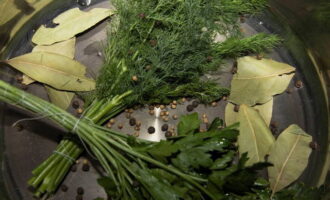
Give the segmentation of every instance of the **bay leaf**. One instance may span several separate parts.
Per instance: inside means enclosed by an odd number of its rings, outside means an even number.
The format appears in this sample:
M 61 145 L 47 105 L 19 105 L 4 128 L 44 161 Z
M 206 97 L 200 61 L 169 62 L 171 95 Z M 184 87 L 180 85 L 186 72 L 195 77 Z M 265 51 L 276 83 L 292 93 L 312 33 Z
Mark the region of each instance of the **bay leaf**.
M 241 104 L 245 104 L 251 106 L 258 104 L 262 104 L 270 101 L 273 96 L 277 94 L 283 93 L 287 88 L 293 76 L 294 76 L 295 68 L 287 64 L 268 59 L 263 59 L 259 60 L 252 57 L 247 56 L 238 59 L 238 69 L 237 74 L 234 75 L 231 85 L 231 93 L 229 99 L 230 102 L 240 105 Z
M 270 150 L 270 153 L 268 161 L 275 166 L 268 168 L 268 172 L 270 185 L 273 192 L 274 193 L 282 189 L 298 179 L 307 166 L 309 157 L 312 151 L 309 145 L 312 141 L 312 137 L 304 132 L 298 125 L 292 125 L 282 132 Z
M 246 105 L 242 104 L 240 107 L 239 112 L 240 132 L 238 138 L 238 148 L 241 155 L 247 151 L 249 159 L 246 164 L 250 166 L 258 162 L 263 162 L 266 155 L 268 154 L 271 147 L 275 141 L 274 137 L 261 116 L 259 112 L 252 108 Z
M 47 52 L 59 54 L 65 56 L 69 58 L 74 59 L 75 54 L 75 50 L 76 38 L 74 37 L 68 40 L 56 43 L 52 45 L 38 45 L 33 48 L 32 52 Z M 82 75 L 84 75 L 83 73 Z
M 69 40 L 53 44 L 48 46 L 38 45 L 33 48 L 32 52 L 47 52 L 56 53 L 65 56 L 69 57 L 69 58 L 73 59 L 75 54 L 75 48 L 76 38 L 69 39 Z M 27 85 L 31 84 L 35 82 L 35 80 L 28 76 L 24 74 L 23 73 L 22 80 L 22 84 Z M 83 75 L 85 74 L 80 74 Z
M 80 74 L 85 74 L 86 67 L 76 61 L 64 56 L 57 54 L 46 52 L 33 52 L 31 53 L 25 54 L 6 61 L 5 62 L 35 80 L 44 83 L 53 87 L 60 90 L 77 91 L 89 91 L 95 89 L 95 81 L 85 77 Z
M 54 18 L 53 22 L 58 25 L 53 28 L 47 28 L 43 25 L 37 30 L 32 39 L 32 42 L 39 45 L 50 45 L 58 42 L 67 40 L 84 31 L 85 31 L 106 18 L 114 14 L 113 10 L 109 9 L 101 8 L 95 8 L 91 10 L 86 12 L 79 10 L 79 8 L 74 8 L 65 12 Z
M 24 74 L 23 74 L 22 78 L 22 82 L 20 82 L 24 85 L 29 85 L 35 82 L 35 80 L 28 76 Z
M 262 118 L 265 122 L 267 126 L 269 126 L 271 121 L 273 110 L 273 98 L 265 104 L 253 106 L 254 109 L 258 111 Z M 235 105 L 229 102 L 227 103 L 225 110 L 225 121 L 227 126 L 229 126 L 237 122 L 239 122 L 238 117 L 238 112 L 235 112 L 234 109 Z
M 46 90 L 49 98 L 52 103 L 61 108 L 65 110 L 69 107 L 73 98 L 75 94 L 76 93 L 70 92 L 57 90 L 45 85 Z

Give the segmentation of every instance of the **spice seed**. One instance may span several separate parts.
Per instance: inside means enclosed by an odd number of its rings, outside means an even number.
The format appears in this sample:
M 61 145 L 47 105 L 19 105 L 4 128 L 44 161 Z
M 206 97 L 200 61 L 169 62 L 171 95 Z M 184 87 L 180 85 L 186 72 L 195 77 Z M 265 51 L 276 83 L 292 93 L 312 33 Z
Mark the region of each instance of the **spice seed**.
M 154 113 L 154 110 L 149 110 L 149 114 L 152 115 L 154 115 L 155 111 Z
M 130 113 L 126 113 L 125 116 L 128 120 L 129 119 L 131 118 L 131 114 Z
M 137 131 L 140 131 L 140 127 L 136 126 L 135 127 L 134 129 Z
M 186 102 L 186 98 L 182 98 L 181 100 L 183 103 Z
M 234 111 L 236 112 L 240 112 L 239 111 L 240 106 L 239 105 L 235 105 L 234 107 Z
M 63 184 L 62 186 L 61 184 L 61 191 L 66 192 L 68 191 L 68 186 L 67 186 Z
M 76 198 L 76 200 L 83 200 L 83 196 L 81 195 L 77 195 Z
M 177 105 L 177 101 L 175 99 L 172 103 L 175 105 Z
M 118 128 L 121 129 L 123 128 L 123 124 L 121 122 L 119 125 L 118 123 Z
M 176 109 L 177 105 L 176 107 L 176 104 L 172 104 L 171 107 L 172 109 Z
M 139 137 L 140 133 L 141 132 L 137 131 L 133 134 L 135 137 Z
M 137 121 L 136 124 L 137 127 L 140 127 L 142 123 L 141 121 Z
M 175 114 L 171 117 L 175 120 L 179 119 L 178 118 L 178 115 Z
M 174 134 L 170 131 L 166 131 L 165 136 L 167 138 L 174 136 L 172 135 Z
M 76 172 L 77 170 L 77 165 L 76 164 L 72 166 L 71 169 L 72 172 Z
M 74 109 L 78 109 L 80 106 L 80 105 L 79 101 L 75 100 L 72 102 L 72 106 Z
M 133 76 L 132 77 L 133 82 L 134 81 L 138 81 L 138 77 L 135 75 Z
M 208 118 L 204 118 L 203 121 L 203 123 L 208 124 L 209 122 Z
M 148 133 L 151 134 L 155 133 L 155 128 L 151 126 L 151 127 L 148 128 Z
M 169 112 L 167 110 L 165 113 L 165 116 L 169 116 Z
M 204 113 L 202 116 L 202 118 L 207 118 L 207 115 Z
M 109 122 L 110 124 L 114 124 L 115 123 L 115 119 L 111 119 Z
M 131 118 L 129 121 L 129 123 L 131 126 L 135 126 L 136 124 L 136 119 L 135 118 Z
M 87 172 L 91 169 L 90 168 L 89 164 L 83 164 L 82 169 L 83 171 Z
M 165 117 L 163 120 L 164 122 L 168 122 L 169 121 L 169 117 Z
M 222 99 L 223 101 L 227 101 L 228 96 L 227 98 L 227 96 L 223 96 Z
M 83 195 L 84 193 L 84 189 L 82 187 L 78 187 L 77 190 L 77 194 L 79 195 Z
M 190 112 L 194 110 L 194 106 L 192 105 L 188 105 L 186 108 L 187 111 Z
M 164 105 L 160 105 L 160 109 L 162 110 L 166 108 L 165 107 Z
M 112 124 L 108 123 L 106 125 L 107 128 L 112 128 Z
M 212 104 L 212 107 L 216 107 L 218 105 L 217 102 L 212 102 L 211 106 Z
M 299 80 L 295 82 L 295 87 L 297 88 L 301 88 L 303 86 L 303 82 L 300 80 Z
M 83 109 L 81 108 L 79 108 L 75 111 L 79 114 L 82 114 L 83 113 Z
M 310 142 L 309 146 L 310 146 L 311 149 L 316 150 L 318 149 L 318 144 L 314 141 L 315 142 Z
M 162 131 L 167 131 L 169 126 L 167 125 L 169 124 L 163 124 L 161 128 Z

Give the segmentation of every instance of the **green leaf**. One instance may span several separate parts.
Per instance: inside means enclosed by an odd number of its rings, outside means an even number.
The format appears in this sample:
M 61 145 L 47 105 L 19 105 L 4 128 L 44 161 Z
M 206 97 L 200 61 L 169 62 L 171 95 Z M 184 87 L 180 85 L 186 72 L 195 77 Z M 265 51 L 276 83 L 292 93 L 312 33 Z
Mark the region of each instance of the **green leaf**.
M 134 175 L 139 182 L 145 187 L 153 198 L 159 200 L 167 200 L 171 199 L 175 200 L 180 198 L 180 196 L 178 193 L 166 180 L 155 177 L 152 173 L 152 172 L 147 169 L 143 169 L 143 171 L 138 165 L 134 164 L 130 167 L 134 173 Z
M 231 85 L 231 93 L 228 101 L 238 105 L 245 104 L 251 106 L 258 104 L 263 104 L 271 100 L 274 95 L 282 93 L 286 90 L 293 76 L 294 76 L 295 68 L 287 64 L 274 61 L 274 60 L 265 59 L 259 60 L 255 58 L 251 57 L 245 57 L 238 59 L 238 72 L 234 76 Z
M 65 110 L 69 107 L 73 98 L 75 94 L 76 93 L 70 92 L 57 90 L 50 87 L 46 85 L 45 86 L 46 90 L 49 98 L 52 103 L 57 106 Z
M 230 151 L 224 155 L 220 158 L 216 159 L 215 161 L 210 168 L 210 169 L 214 170 L 218 170 L 226 168 L 232 161 L 235 155 L 235 151 Z
M 147 150 L 148 153 L 158 160 L 166 163 L 167 161 L 167 159 L 166 158 L 170 156 L 174 153 L 178 151 L 178 146 L 171 141 L 165 141 L 163 140 L 157 143 Z
M 253 106 L 254 109 L 258 111 L 261 116 L 266 123 L 267 126 L 269 126 L 271 121 L 273 110 L 273 98 L 265 104 Z M 225 109 L 225 121 L 227 126 L 231 125 L 235 123 L 239 122 L 238 117 L 238 112 L 235 112 L 234 109 L 235 105 L 229 102 L 228 103 Z
M 54 28 L 47 28 L 43 25 L 37 30 L 32 39 L 32 42 L 39 45 L 50 45 L 59 42 L 67 40 L 84 31 L 90 28 L 99 22 L 110 16 L 115 13 L 111 10 L 102 8 L 95 8 L 91 10 L 86 12 L 79 10 L 79 8 L 73 8 L 61 14 L 54 19 L 53 22 L 58 25 Z
M 263 162 L 265 157 L 268 153 L 275 140 L 271 132 L 267 126 L 265 122 L 260 115 L 256 110 L 244 104 L 240 106 L 239 114 L 240 128 L 240 133 L 238 137 L 238 142 L 239 150 L 240 154 L 247 152 L 249 156 L 249 160 L 247 161 L 247 165 L 251 165 L 259 162 Z
M 294 181 L 298 179 L 307 166 L 309 157 L 312 151 L 309 145 L 312 141 L 312 137 L 304 132 L 298 125 L 292 125 L 282 132 L 275 143 L 270 150 L 269 161 L 274 164 L 274 167 L 270 167 L 268 170 L 270 185 L 273 192 L 277 192 L 290 184 Z
M 180 118 L 180 121 L 177 126 L 178 134 L 179 136 L 188 135 L 193 133 L 198 130 L 200 126 L 200 122 L 201 122 L 198 117 L 198 113 L 194 112 L 196 113 L 188 114 L 190 115 L 185 115 Z
M 35 80 L 44 83 L 53 87 L 60 90 L 77 91 L 89 91 L 95 89 L 95 81 L 84 76 L 81 74 L 85 74 L 86 68 L 81 64 L 65 56 L 57 54 L 45 52 L 33 52 L 16 57 L 5 62 Z
M 208 130 L 208 131 L 212 131 L 214 130 L 223 128 L 224 125 L 223 120 L 219 119 L 221 118 L 216 117 L 212 122 L 209 127 Z
M 114 197 L 119 195 L 119 190 L 118 192 L 119 188 L 116 185 L 111 178 L 107 177 L 102 177 L 98 179 L 97 180 L 98 184 L 103 187 L 106 192 L 109 196 L 113 196 Z
M 321 190 L 321 188 L 311 187 L 304 185 L 306 184 L 300 183 L 295 183 L 287 188 L 280 191 L 276 193 L 273 197 L 274 200 L 320 200 L 322 195 Z

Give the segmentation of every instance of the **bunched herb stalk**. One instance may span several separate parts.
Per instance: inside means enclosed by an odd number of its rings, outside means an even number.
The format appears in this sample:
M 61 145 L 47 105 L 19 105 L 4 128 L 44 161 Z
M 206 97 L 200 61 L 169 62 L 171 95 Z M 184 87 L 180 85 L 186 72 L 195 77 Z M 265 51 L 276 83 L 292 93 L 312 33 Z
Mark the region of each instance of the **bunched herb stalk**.
M 105 49 L 105 63 L 97 80 L 97 89 L 91 99 L 85 99 L 88 106 L 81 120 L 101 124 L 124 109 L 135 104 L 167 103 L 172 99 L 184 96 L 189 96 L 197 98 L 206 103 L 213 101 L 229 94 L 228 90 L 220 87 L 211 80 L 201 82 L 200 77 L 209 72 L 218 68 L 225 58 L 233 58 L 250 53 L 259 53 L 274 47 L 280 41 L 276 36 L 260 34 L 244 39 L 239 30 L 238 17 L 244 15 L 255 15 L 267 6 L 265 0 L 160 0 L 115 0 L 111 2 L 117 7 L 117 14 L 109 28 L 108 44 Z M 33 176 L 29 183 L 36 188 L 37 196 L 46 193 L 53 193 L 69 169 L 72 161 L 62 156 L 67 155 L 74 160 L 79 156 L 83 149 L 73 141 L 65 139 L 59 145 L 54 154 L 33 172 Z M 229 38 L 221 43 L 214 43 L 214 36 L 218 33 L 225 35 Z
M 134 171 L 137 165 L 142 169 L 146 169 L 146 165 L 140 163 L 146 162 L 165 170 L 181 178 L 194 188 L 202 192 L 202 193 L 210 198 L 214 199 L 216 198 L 199 183 L 202 182 L 207 182 L 207 180 L 184 173 L 177 169 L 166 165 L 148 156 L 133 150 L 126 140 L 127 136 L 115 132 L 96 125 L 85 119 L 78 119 L 65 111 L 39 98 L 13 87 L 2 81 L 0 81 L 0 100 L 7 103 L 15 105 L 36 113 L 43 114 L 69 131 L 77 135 L 86 143 L 97 158 L 121 194 L 122 199 L 139 199 L 132 193 L 133 177 L 137 175 Z M 67 151 L 77 153 L 72 145 L 68 144 Z M 47 189 L 51 189 L 55 185 L 51 184 Z M 149 142 L 144 141 L 142 142 L 148 144 Z M 155 199 L 159 199 L 159 197 L 154 197 Z M 160 199 L 164 199 L 167 197 L 163 197 Z

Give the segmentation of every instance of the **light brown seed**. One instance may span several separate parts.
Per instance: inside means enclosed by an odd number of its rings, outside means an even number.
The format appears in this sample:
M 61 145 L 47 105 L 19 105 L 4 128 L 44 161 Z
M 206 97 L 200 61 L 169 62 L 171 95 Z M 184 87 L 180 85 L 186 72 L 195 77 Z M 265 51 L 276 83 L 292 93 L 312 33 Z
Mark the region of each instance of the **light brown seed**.
M 171 107 L 172 109 L 176 109 L 177 105 L 176 107 L 176 104 L 172 104 Z
M 112 128 L 112 124 L 108 123 L 106 125 L 107 128 Z
M 137 127 L 140 127 L 142 123 L 141 121 L 137 121 L 136 124 Z
M 169 117 L 165 117 L 163 120 L 164 122 L 168 122 L 169 121 Z
M 182 98 L 181 100 L 183 103 L 187 101 L 186 98 Z
M 149 114 L 152 115 L 156 114 L 155 113 L 155 111 L 153 110 L 149 110 Z
M 83 113 L 83 109 L 81 108 L 79 108 L 75 111 L 79 114 L 82 114 Z
M 141 132 L 137 131 L 135 132 L 134 132 L 133 136 L 138 137 L 139 137 L 140 133 Z
M 175 99 L 172 103 L 175 105 L 177 105 L 177 101 Z
M 83 159 L 83 162 L 81 163 L 85 164 L 89 164 L 88 160 L 87 159 Z
M 165 116 L 165 111 L 161 111 L 160 114 L 160 116 Z
M 123 128 L 123 124 L 121 122 L 119 125 L 118 123 L 118 128 L 121 129 Z
M 203 118 L 203 123 L 204 123 L 208 124 L 209 122 L 208 118 Z
M 133 76 L 132 77 L 133 82 L 134 81 L 138 81 L 138 77 L 135 75 Z
M 175 120 L 179 119 L 178 118 L 178 115 L 175 114 L 171 117 Z
M 125 109 L 125 112 L 128 113 L 129 113 L 129 109 Z
M 165 109 L 165 105 L 160 105 L 160 108 L 161 110 Z
M 303 82 L 300 80 L 299 80 L 295 82 L 295 87 L 297 88 L 301 88 L 303 86 Z
M 135 126 L 135 128 L 133 128 L 137 131 L 140 131 L 140 127 L 139 126 Z
M 207 115 L 204 113 L 202 116 L 202 118 L 207 118 Z
M 228 96 L 227 98 L 227 96 L 223 96 L 222 99 L 223 101 L 227 101 Z
M 212 105 L 214 107 L 216 107 L 218 105 L 217 102 L 212 102 L 211 106 Z
M 165 113 L 165 116 L 169 116 L 169 112 L 167 110 Z
M 115 119 L 110 119 L 109 123 L 111 124 L 115 124 Z

